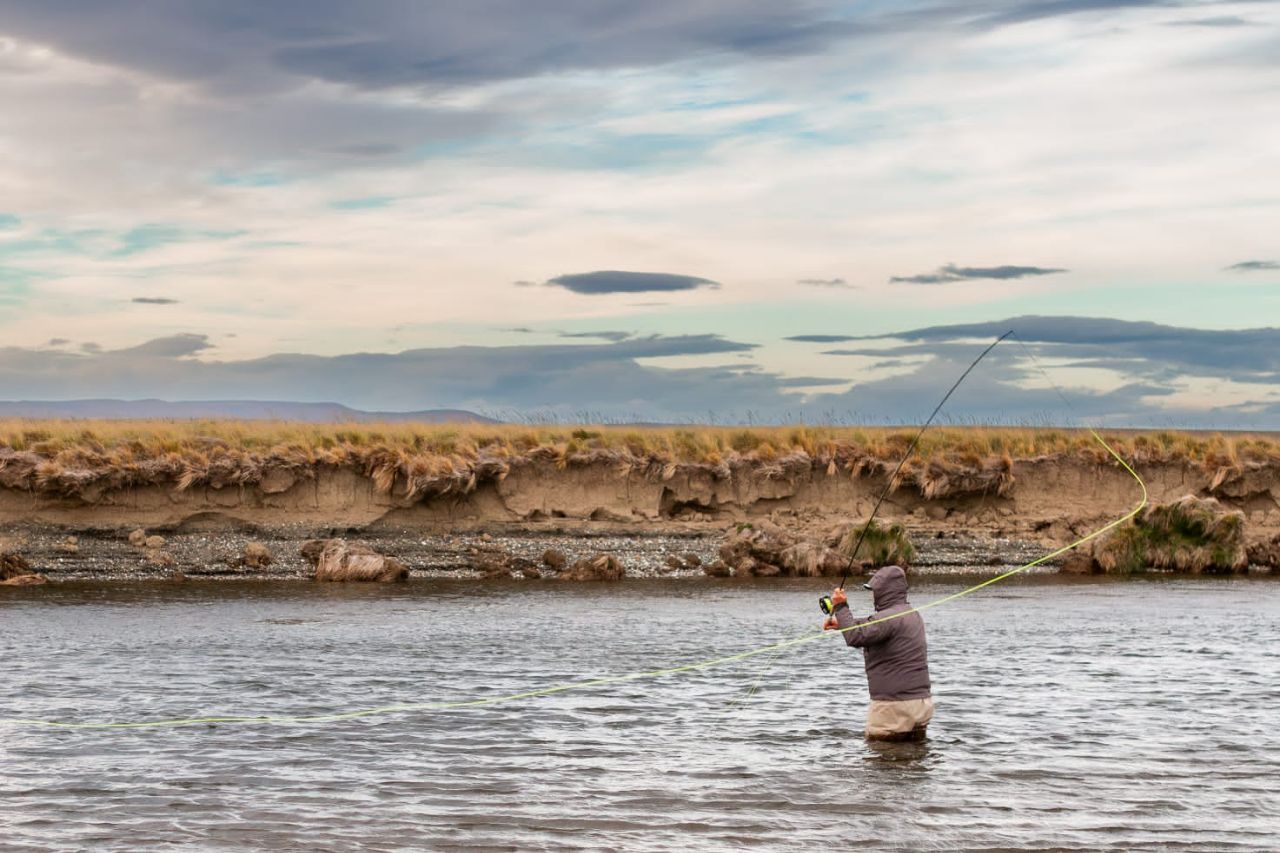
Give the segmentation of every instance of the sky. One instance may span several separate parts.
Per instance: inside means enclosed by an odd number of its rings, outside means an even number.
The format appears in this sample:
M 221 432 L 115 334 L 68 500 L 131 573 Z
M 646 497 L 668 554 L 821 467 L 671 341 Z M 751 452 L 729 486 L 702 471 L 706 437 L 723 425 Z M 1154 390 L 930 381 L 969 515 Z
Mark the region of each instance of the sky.
M 320 401 L 389 412 L 455 407 L 505 419 L 743 423 L 919 423 L 987 343 L 1013 329 L 955 393 L 941 417 L 948 422 L 1280 429 L 1280 3 L 1111 0 L 824 2 L 817 0 L 361 0 L 118 0 L 2 0 L 0 33 L 0 400 L 140 398 Z

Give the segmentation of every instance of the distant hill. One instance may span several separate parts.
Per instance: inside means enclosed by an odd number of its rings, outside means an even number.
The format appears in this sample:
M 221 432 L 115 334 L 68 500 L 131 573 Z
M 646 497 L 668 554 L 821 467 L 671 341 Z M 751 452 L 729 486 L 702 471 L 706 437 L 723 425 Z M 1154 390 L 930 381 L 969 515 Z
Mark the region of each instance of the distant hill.
M 363 411 L 335 403 L 314 403 L 230 400 L 192 401 L 91 399 L 62 401 L 0 401 L 0 417 L 76 419 L 214 419 L 221 418 L 315 422 L 455 422 L 498 423 L 498 421 L 465 410 L 433 409 L 410 412 Z

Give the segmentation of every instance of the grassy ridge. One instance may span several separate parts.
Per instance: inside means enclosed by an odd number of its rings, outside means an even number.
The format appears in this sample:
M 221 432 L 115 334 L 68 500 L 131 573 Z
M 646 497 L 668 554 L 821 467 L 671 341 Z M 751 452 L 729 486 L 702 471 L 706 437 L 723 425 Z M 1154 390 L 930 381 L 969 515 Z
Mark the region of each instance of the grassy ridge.
M 509 464 L 521 460 L 551 461 L 557 465 L 615 463 L 627 469 L 671 472 L 673 466 L 701 464 L 727 477 L 730 467 L 743 464 L 768 471 L 813 466 L 827 467 L 827 473 L 881 471 L 902 459 L 916 429 L 803 426 L 746 428 L 701 426 L 640 428 L 619 426 L 434 424 L 339 424 L 222 420 L 168 420 L 124 421 L 0 419 L 0 484 L 73 494 L 92 482 L 111 487 L 171 481 L 180 486 L 258 482 L 270 468 L 313 470 L 320 465 L 353 466 L 374 479 L 380 489 L 390 490 L 400 477 L 412 492 L 474 488 L 476 477 L 504 476 Z M 919 482 L 927 472 L 1007 471 L 1013 460 L 1068 454 L 1103 462 L 1109 457 L 1085 430 L 988 427 L 941 427 L 928 430 L 905 469 L 906 480 Z M 1188 462 L 1208 471 L 1239 470 L 1247 463 L 1280 464 L 1280 439 L 1278 435 L 1124 430 L 1103 435 L 1131 463 Z
M 811 456 L 829 455 L 840 447 L 857 447 L 878 458 L 900 458 L 914 436 L 915 428 L 794 426 L 774 427 L 659 427 L 371 423 L 343 424 L 224 420 L 48 420 L 0 419 L 0 448 L 33 452 L 52 460 L 65 455 L 155 457 L 170 454 L 201 454 L 217 447 L 257 454 L 313 453 L 318 460 L 332 451 L 378 448 L 432 455 L 477 456 L 482 450 L 517 455 L 546 447 L 573 453 L 594 450 L 625 451 L 634 456 L 656 455 L 678 462 L 715 464 L 732 454 L 753 454 L 764 461 L 799 450 Z M 1027 458 L 1096 449 L 1099 445 L 1083 430 L 1010 427 L 935 427 L 925 433 L 915 454 L 919 460 L 980 461 L 994 457 Z M 1140 462 L 1184 460 L 1214 465 L 1280 460 L 1280 436 L 1273 434 L 1228 434 L 1203 432 L 1122 430 L 1102 434 L 1122 455 Z

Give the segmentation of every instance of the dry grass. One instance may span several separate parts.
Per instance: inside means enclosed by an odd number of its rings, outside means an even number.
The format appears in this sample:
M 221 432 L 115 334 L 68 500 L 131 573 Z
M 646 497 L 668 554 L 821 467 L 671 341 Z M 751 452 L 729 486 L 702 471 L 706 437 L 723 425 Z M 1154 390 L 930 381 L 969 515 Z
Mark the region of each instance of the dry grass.
M 259 483 L 271 471 L 285 470 L 306 478 L 324 466 L 353 467 L 373 479 L 378 489 L 410 495 L 470 491 L 482 480 L 505 477 L 513 465 L 540 462 L 557 466 L 611 464 L 621 473 L 670 479 L 682 466 L 702 466 L 722 478 L 747 465 L 759 476 L 783 478 L 816 469 L 835 477 L 885 473 L 898 463 L 915 433 L 913 429 L 794 426 L 751 428 L 697 426 L 661 428 L 452 424 L 322 424 L 237 420 L 108 421 L 0 419 L 0 485 L 74 495 L 98 489 L 167 482 L 182 488 Z M 899 479 L 931 497 L 964 491 L 1008 489 L 1014 460 L 1075 455 L 1106 464 L 1110 458 L 1085 430 L 946 426 L 928 431 Z M 1137 464 L 1183 462 L 1201 466 L 1207 474 L 1224 481 L 1250 464 L 1280 464 L 1280 436 L 1163 431 L 1115 431 L 1104 436 L 1127 459 Z
M 837 550 L 846 560 L 856 557 L 877 567 L 889 565 L 910 566 L 914 561 L 916 552 L 905 528 L 898 523 L 883 527 L 871 519 L 865 525 L 859 522 L 850 524 L 837 545 Z
M 1244 540 L 1244 519 L 1241 513 L 1227 511 L 1215 501 L 1187 496 L 1176 502 L 1149 506 L 1129 524 L 1117 530 L 1098 547 L 1093 557 L 1103 570 L 1111 573 L 1130 574 L 1151 568 L 1198 572 L 1209 571 L 1237 571 L 1248 567 L 1248 558 Z

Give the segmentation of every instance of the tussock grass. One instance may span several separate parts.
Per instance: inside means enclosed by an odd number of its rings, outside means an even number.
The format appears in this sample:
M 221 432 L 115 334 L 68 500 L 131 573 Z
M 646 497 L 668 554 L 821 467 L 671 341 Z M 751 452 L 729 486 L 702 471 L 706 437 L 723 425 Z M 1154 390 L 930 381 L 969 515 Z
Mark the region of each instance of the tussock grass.
M 818 468 L 833 477 L 884 474 L 898 464 L 915 433 L 915 429 L 802 426 L 749 428 L 708 426 L 664 427 L 375 423 L 341 424 L 223 420 L 42 420 L 0 419 L 0 485 L 74 495 L 96 489 L 168 482 L 185 488 L 259 483 L 269 472 L 283 470 L 306 478 L 325 466 L 353 467 L 372 479 L 380 490 L 415 495 L 470 490 L 487 478 L 503 479 L 515 465 L 548 462 L 562 469 L 572 465 L 612 464 L 620 473 L 670 478 L 683 466 L 700 466 L 723 478 L 746 466 L 759 476 L 783 478 Z M 1074 455 L 1108 465 L 1109 457 L 1085 430 L 989 427 L 941 427 L 927 431 L 896 485 L 914 485 L 928 498 L 964 491 L 1008 489 L 1013 461 Z M 1280 465 L 1280 436 L 1163 431 L 1112 431 L 1104 436 L 1128 461 L 1138 464 L 1180 462 L 1197 465 L 1221 483 L 1251 464 Z
M 1119 529 L 1101 544 L 1094 555 L 1095 562 L 1106 572 L 1128 574 L 1144 571 L 1148 568 L 1198 572 L 1211 571 L 1238 571 L 1248 566 L 1248 559 L 1244 539 L 1243 513 L 1227 511 L 1213 499 L 1199 499 L 1189 495 L 1175 502 L 1149 506 L 1129 524 Z
M 878 567 L 888 565 L 910 566 L 914 561 L 916 553 L 905 528 L 899 524 L 892 524 L 886 527 L 878 524 L 873 520 L 865 525 L 867 531 L 863 537 L 864 524 L 859 522 L 851 524 L 840 539 L 836 549 L 846 559 L 853 558 L 855 545 L 857 548 L 856 558 Z M 858 544 L 861 535 L 862 541 Z

